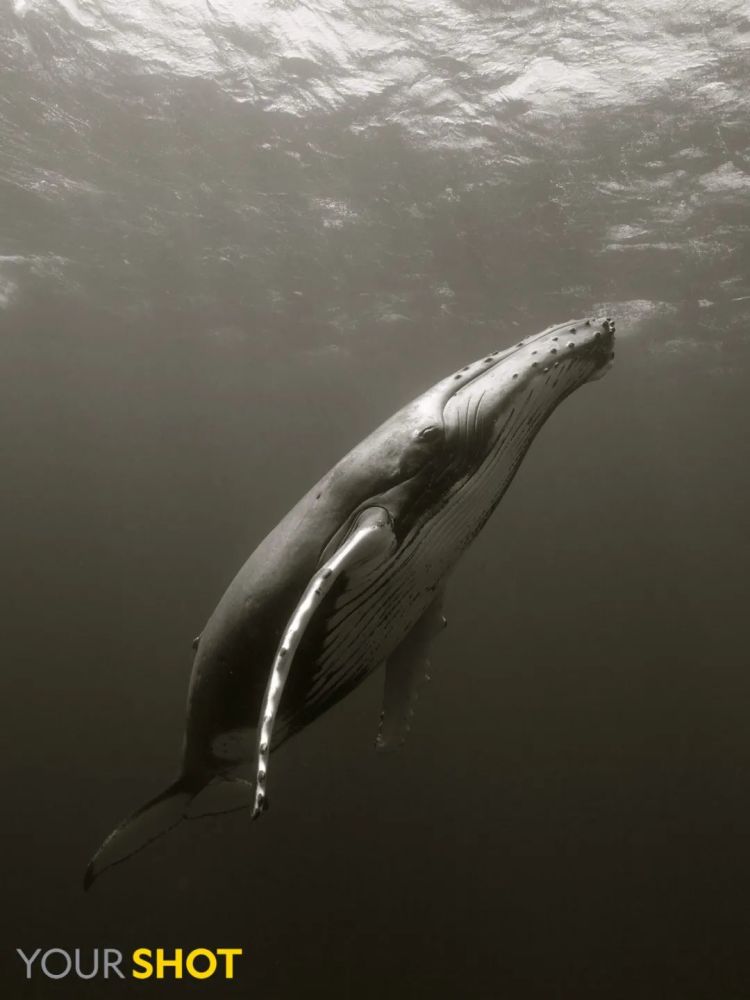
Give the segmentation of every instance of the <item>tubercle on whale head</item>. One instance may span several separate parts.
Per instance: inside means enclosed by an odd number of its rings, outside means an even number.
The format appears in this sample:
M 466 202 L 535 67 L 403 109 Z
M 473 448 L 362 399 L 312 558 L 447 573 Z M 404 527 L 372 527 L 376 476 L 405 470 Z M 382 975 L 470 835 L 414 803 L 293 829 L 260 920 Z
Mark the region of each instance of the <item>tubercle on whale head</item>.
M 594 381 L 604 376 L 611 366 L 615 356 L 615 321 L 611 318 L 607 318 L 602 321 L 595 335 L 594 347 L 595 355 L 600 361 L 598 369 L 589 377 L 589 381 Z

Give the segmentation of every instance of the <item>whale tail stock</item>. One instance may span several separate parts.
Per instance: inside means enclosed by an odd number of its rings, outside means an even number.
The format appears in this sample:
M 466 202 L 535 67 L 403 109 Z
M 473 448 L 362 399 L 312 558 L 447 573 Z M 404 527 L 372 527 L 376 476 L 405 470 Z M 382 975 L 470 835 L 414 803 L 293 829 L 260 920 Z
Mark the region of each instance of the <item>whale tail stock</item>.
M 184 820 L 231 812 L 251 806 L 253 801 L 253 784 L 239 777 L 181 775 L 178 779 L 119 824 L 104 841 L 88 865 L 84 878 L 84 890 L 88 890 L 96 879 L 106 870 L 127 860 L 176 827 Z

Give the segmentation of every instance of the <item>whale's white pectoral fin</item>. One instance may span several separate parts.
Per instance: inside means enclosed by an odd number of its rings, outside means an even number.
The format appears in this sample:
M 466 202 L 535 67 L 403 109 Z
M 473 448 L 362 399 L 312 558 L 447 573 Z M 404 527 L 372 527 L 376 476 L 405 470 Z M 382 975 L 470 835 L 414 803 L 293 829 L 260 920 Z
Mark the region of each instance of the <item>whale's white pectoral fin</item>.
M 429 656 L 431 643 L 437 634 L 447 625 L 443 613 L 443 591 L 441 590 L 410 632 L 389 658 L 386 665 L 383 704 L 375 749 L 382 751 L 397 749 L 404 744 L 411 728 L 411 723 L 421 688 L 429 678 L 430 661 Z
M 315 613 L 336 582 L 343 574 L 371 563 L 375 564 L 388 556 L 397 544 L 389 513 L 384 507 L 371 507 L 363 511 L 339 546 L 316 571 L 302 595 L 283 632 L 274 660 L 265 693 L 258 723 L 257 767 L 256 772 L 253 817 L 258 816 L 267 806 L 266 782 L 273 729 L 284 688 L 295 653 L 305 632 Z

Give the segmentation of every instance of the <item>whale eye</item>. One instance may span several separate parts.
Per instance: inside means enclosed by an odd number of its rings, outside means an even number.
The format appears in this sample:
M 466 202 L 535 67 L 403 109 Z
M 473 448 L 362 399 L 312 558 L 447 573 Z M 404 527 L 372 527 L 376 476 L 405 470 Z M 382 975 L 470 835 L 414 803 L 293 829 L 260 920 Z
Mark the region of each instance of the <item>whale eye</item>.
M 418 431 L 415 436 L 420 442 L 430 442 L 438 440 L 442 435 L 442 429 L 436 425 L 427 425 Z
M 410 446 L 403 449 L 399 463 L 400 474 L 405 477 L 410 477 L 434 462 L 442 452 L 445 445 L 445 435 L 442 424 L 427 424 L 412 430 Z

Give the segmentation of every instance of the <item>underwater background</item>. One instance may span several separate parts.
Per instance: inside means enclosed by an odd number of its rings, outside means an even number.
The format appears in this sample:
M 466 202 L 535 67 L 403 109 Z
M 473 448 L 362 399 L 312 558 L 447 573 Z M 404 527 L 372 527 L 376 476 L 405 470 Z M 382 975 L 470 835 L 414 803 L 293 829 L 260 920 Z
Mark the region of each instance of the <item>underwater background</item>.
M 750 14 L 744 3 L 619 0 L 548 2 L 285 0 L 0 0 L 0 534 L 2 541 L 3 994 L 10 997 L 163 996 L 182 990 L 247 997 L 736 1000 L 750 996 L 750 672 L 748 666 L 750 303 Z M 556 322 L 605 312 L 617 319 L 617 359 L 606 377 L 569 398 L 543 428 L 502 504 L 449 582 L 445 629 L 407 747 L 384 758 L 373 753 L 383 675 L 378 674 L 274 755 L 272 809 L 256 824 L 248 813 L 186 824 L 82 894 L 81 877 L 91 854 L 117 821 L 172 779 L 178 760 L 194 638 L 245 557 L 318 477 L 390 413 L 456 367 Z M 234 982 L 25 981 L 16 947 L 243 947 Z

